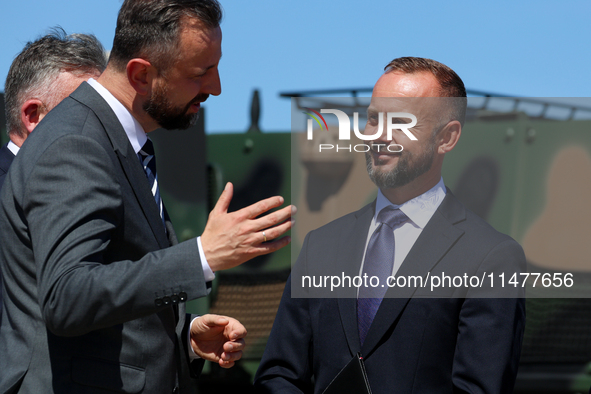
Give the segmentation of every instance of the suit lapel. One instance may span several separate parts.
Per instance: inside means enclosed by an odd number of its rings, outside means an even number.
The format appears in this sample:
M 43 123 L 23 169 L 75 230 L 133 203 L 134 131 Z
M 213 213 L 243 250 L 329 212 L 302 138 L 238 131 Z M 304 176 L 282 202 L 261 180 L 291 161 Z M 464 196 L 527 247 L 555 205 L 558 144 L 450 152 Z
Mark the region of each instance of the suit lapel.
M 167 233 L 168 239 L 170 245 L 174 245 L 178 244 L 178 240 L 175 233 L 173 226 L 167 211 L 166 208 L 163 202 L 163 209 L 166 226 Z
M 12 162 L 15 157 L 13 153 L 8 148 L 7 143 L 0 148 L 0 173 L 7 173 L 10 166 Z
M 145 216 L 148 221 L 154 235 L 158 241 L 161 248 L 170 246 L 169 242 L 167 238 L 163 223 L 152 193 L 149 187 L 149 183 L 139 160 L 129 143 L 127 155 L 123 155 L 118 151 L 116 152 L 129 182 L 132 188 Z
M 395 276 L 420 276 L 424 279 L 433 268 L 445 255 L 462 235 L 463 231 L 454 226 L 459 222 L 465 220 L 465 209 L 448 189 L 446 197 L 423 230 Z M 399 317 L 416 290 L 413 286 L 403 288 L 390 288 L 378 310 L 370 328 L 362 348 L 362 354 L 366 356 L 370 355 L 390 328 L 396 323 Z
M 99 94 L 89 85 L 84 81 L 77 90 L 72 93 L 71 97 L 92 109 L 101 122 L 117 156 L 127 178 L 156 239 L 161 249 L 170 246 L 160 215 L 159 211 L 152 194 L 144 171 L 139 160 L 132 147 L 125 131 L 111 108 Z
M 375 203 L 368 205 L 355 213 L 355 222 L 350 226 L 346 226 L 345 232 L 339 241 L 340 243 L 338 250 L 337 262 L 345 264 L 343 267 L 343 272 L 352 278 L 359 275 L 360 264 L 362 260 L 370 224 L 375 210 Z M 360 343 L 357 320 L 357 309 L 356 305 L 357 289 L 353 286 L 348 293 L 344 294 L 337 299 L 341 321 L 352 356 L 360 351 Z

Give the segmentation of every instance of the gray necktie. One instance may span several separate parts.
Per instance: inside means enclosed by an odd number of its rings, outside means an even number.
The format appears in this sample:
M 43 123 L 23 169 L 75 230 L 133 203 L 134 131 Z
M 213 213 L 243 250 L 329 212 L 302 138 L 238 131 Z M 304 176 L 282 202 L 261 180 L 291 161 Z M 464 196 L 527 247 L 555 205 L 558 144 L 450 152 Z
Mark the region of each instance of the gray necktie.
M 367 276 L 369 285 L 369 279 L 373 276 L 379 277 L 379 284 L 377 287 L 365 286 L 360 287 L 357 302 L 358 327 L 361 345 L 363 343 L 383 298 L 388 288 L 386 282 L 388 277 L 392 275 L 394 260 L 394 255 L 395 243 L 393 231 L 394 228 L 409 219 L 400 209 L 395 209 L 391 206 L 387 206 L 380 211 L 376 221 L 380 223 L 378 227 L 372 235 L 368 244 L 363 267 L 362 277 Z

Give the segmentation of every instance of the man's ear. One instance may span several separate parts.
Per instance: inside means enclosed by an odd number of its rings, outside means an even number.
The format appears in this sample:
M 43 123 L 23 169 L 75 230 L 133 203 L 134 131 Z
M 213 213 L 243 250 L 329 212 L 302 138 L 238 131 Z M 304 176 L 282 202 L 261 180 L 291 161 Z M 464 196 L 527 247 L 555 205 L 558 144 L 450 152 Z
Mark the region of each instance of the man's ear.
M 127 75 L 130 85 L 134 88 L 138 95 L 144 96 L 150 93 L 152 86 L 152 80 L 157 74 L 157 70 L 153 67 L 149 61 L 139 58 L 134 58 L 129 61 L 126 68 Z
M 41 100 L 37 99 L 30 99 L 25 101 L 21 107 L 21 121 L 27 131 L 27 135 L 30 134 L 46 114 L 45 106 Z
M 439 154 L 444 154 L 450 152 L 455 146 L 459 140 L 461 135 L 461 131 L 462 127 L 459 121 L 455 120 L 448 123 L 438 134 L 439 138 L 438 151 Z

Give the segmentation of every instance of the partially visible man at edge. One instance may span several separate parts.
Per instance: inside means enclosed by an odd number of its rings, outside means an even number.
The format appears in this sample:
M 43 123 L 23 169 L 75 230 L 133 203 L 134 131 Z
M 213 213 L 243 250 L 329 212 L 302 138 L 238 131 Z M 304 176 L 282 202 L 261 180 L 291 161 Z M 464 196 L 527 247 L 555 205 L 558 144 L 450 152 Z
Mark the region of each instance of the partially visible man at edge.
M 287 284 L 255 381 L 259 393 L 322 393 L 344 366 L 361 353 L 373 394 L 398 393 L 471 393 L 504 394 L 512 392 L 517 372 L 525 321 L 525 303 L 520 289 L 447 287 L 431 292 L 428 287 L 385 287 L 386 276 L 417 278 L 464 275 L 481 277 L 494 272 L 514 273 L 525 271 L 525 257 L 521 246 L 508 236 L 500 233 L 464 207 L 444 185 L 441 172 L 444 156 L 452 151 L 461 135 L 466 109 L 466 92 L 462 80 L 451 68 L 431 59 L 404 57 L 389 62 L 373 89 L 365 134 L 378 136 L 366 158 L 370 178 L 379 188 L 377 199 L 365 207 L 308 233 Z M 303 288 L 302 273 L 316 278 L 323 274 L 378 277 L 382 285 L 345 289 L 338 299 L 322 290 Z M 410 113 L 417 117 L 417 124 L 409 129 L 416 140 L 401 130 L 393 130 L 392 140 L 376 133 L 388 112 Z
M 28 42 L 12 63 L 5 82 L 5 107 L 7 123 L 7 131 L 10 141 L 0 149 L 0 189 L 1 189 L 9 167 L 25 140 L 45 115 L 86 80 L 99 77 L 107 63 L 103 47 L 94 35 L 78 34 L 66 35 L 62 29 L 56 29 L 52 32 L 32 42 Z
M 160 198 L 152 145 L 145 134 L 160 127 L 168 129 L 186 128 L 195 123 L 201 102 L 222 92 L 217 68 L 221 55 L 221 8 L 216 0 L 125 0 L 119 13 L 113 48 L 106 70 L 98 79 L 85 82 L 44 118 L 12 163 L 1 194 L 0 235 L 3 241 L 0 260 L 5 279 L 5 313 L 0 332 L 0 392 L 132 392 L 137 393 L 192 392 L 204 358 L 229 368 L 241 357 L 246 329 L 234 319 L 211 315 L 185 316 L 184 302 L 205 296 L 215 271 L 231 268 L 254 257 L 280 249 L 289 243 L 289 237 L 280 238 L 291 226 L 291 205 L 260 218 L 260 215 L 283 204 L 283 197 L 272 197 L 230 214 L 227 210 L 232 196 L 232 184 L 227 185 L 209 218 L 202 236 L 179 244 Z
M 10 141 L 0 148 L 0 192 L 7 173 L 12 162 L 27 137 L 46 114 L 79 86 L 81 82 L 100 76 L 107 63 L 103 47 L 94 35 L 78 34 L 66 35 L 62 29 L 55 29 L 52 33 L 46 35 L 33 42 L 28 42 L 12 63 L 5 82 L 5 107 L 7 123 L 7 131 Z M 2 283 L 0 270 L 0 323 L 2 319 Z

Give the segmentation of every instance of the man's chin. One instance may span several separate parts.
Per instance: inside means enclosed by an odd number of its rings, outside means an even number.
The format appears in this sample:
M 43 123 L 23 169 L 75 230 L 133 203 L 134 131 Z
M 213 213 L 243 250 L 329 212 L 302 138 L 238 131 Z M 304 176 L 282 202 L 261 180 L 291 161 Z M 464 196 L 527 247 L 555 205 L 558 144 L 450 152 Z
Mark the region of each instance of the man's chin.
M 187 127 L 185 128 L 191 127 L 196 125 L 199 118 L 200 112 L 200 111 L 190 115 L 190 118 L 188 122 L 189 123 Z
M 196 125 L 199 118 L 199 112 L 188 115 L 186 115 L 181 119 L 176 119 L 173 121 L 164 122 L 159 125 L 166 130 L 184 130 Z

